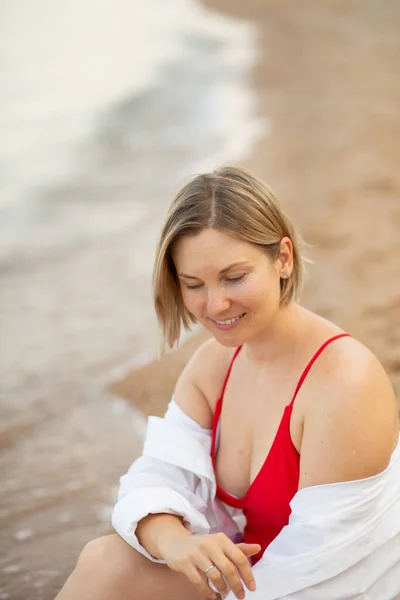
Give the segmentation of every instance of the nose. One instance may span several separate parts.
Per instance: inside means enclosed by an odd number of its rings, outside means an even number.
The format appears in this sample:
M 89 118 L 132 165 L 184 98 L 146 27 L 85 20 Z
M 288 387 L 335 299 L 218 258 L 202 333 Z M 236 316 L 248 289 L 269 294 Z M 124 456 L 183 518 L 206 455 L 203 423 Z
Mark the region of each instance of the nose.
M 213 318 L 217 318 L 221 316 L 230 308 L 231 302 L 229 298 L 224 290 L 220 288 L 212 289 L 209 288 L 208 292 L 207 305 L 207 316 Z

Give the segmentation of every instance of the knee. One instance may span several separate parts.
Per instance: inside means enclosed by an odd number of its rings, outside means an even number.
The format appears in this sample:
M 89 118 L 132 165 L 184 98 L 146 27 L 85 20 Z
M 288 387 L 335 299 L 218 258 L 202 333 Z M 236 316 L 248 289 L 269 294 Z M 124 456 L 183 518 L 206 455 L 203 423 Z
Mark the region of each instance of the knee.
M 92 574 L 98 578 L 103 577 L 108 580 L 111 578 L 115 580 L 126 576 L 127 571 L 131 571 L 134 560 L 134 554 L 138 553 L 132 548 L 117 534 L 113 534 L 90 541 L 83 549 L 78 559 L 76 569 L 86 575 Z

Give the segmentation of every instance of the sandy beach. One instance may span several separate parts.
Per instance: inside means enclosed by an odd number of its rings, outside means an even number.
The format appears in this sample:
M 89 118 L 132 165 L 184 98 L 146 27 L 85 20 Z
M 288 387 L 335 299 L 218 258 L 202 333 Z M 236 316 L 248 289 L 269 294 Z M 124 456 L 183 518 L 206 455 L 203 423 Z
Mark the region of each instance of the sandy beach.
M 302 235 L 310 245 L 308 273 L 302 304 L 331 320 L 364 343 L 379 357 L 400 397 L 400 180 L 399 165 L 400 112 L 400 81 L 397 75 L 400 62 L 400 5 L 395 1 L 367 3 L 307 0 L 298 4 L 272 0 L 226 1 L 206 0 L 203 5 L 212 12 L 256 25 L 258 49 L 256 64 L 245 83 L 257 97 L 257 116 L 266 129 L 243 164 L 269 182 L 299 226 Z M 68 301 L 68 280 L 79 277 L 84 288 L 94 331 L 84 329 L 78 319 L 73 323 L 79 335 L 92 337 L 81 357 L 72 346 L 38 374 L 35 364 L 41 348 L 32 348 L 31 368 L 19 368 L 17 352 L 8 373 L 3 395 L 0 466 L 5 476 L 1 493 L 0 600 L 52 600 L 69 573 L 83 545 L 92 538 L 111 532 L 110 513 L 119 477 L 140 452 L 146 416 L 163 414 L 179 373 L 206 334 L 198 332 L 160 362 L 151 360 L 156 343 L 154 316 L 149 310 L 148 273 L 139 273 L 142 262 L 140 252 L 129 264 L 129 273 L 138 273 L 135 283 L 126 281 L 123 300 L 112 296 L 118 315 L 118 328 L 106 312 L 102 298 L 97 297 L 96 288 L 106 272 L 110 295 L 127 272 L 126 243 L 132 231 L 114 236 L 116 250 L 112 256 L 106 244 L 88 248 L 81 259 L 66 263 L 69 270 L 61 272 L 57 267 L 63 260 L 62 247 L 54 259 L 54 271 L 40 270 L 33 261 L 23 267 L 38 274 L 37 300 L 56 307 Z M 133 211 L 129 202 L 129 180 L 119 196 L 118 210 L 132 210 L 129 216 L 136 223 L 135 238 L 146 260 L 156 235 L 160 209 L 153 198 L 173 191 L 171 182 L 154 181 Z M 24 273 L 17 256 L 13 264 L 5 267 L 9 312 L 0 315 L 12 347 L 12 331 L 6 327 L 7 314 L 15 318 L 14 295 Z M 94 189 L 107 196 L 94 174 L 75 183 L 68 199 Z M 11 399 L 21 391 L 36 390 L 36 398 L 17 413 Z M 167 147 L 157 161 L 180 161 L 186 149 L 178 146 L 172 158 Z M 51 281 L 58 283 L 52 298 L 38 294 L 44 282 L 51 289 Z M 113 160 L 129 164 L 130 156 L 118 145 Z M 104 333 L 96 338 L 96 318 L 106 321 Z M 130 178 L 144 176 L 140 161 Z M 154 202 L 153 212 L 140 214 L 141 209 Z M 59 327 L 61 316 L 53 312 L 54 328 Z M 129 297 L 134 298 L 136 312 L 130 312 Z M 29 329 L 20 343 L 29 345 Z M 54 371 L 59 379 L 49 384 Z

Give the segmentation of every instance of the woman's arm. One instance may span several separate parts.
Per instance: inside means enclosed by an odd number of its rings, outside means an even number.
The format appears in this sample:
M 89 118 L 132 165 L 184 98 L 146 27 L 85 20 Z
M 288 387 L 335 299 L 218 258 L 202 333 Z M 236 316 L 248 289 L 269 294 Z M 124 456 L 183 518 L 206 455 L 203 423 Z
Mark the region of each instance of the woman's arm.
M 305 416 L 301 450 L 299 489 L 316 485 L 355 480 L 373 476 L 386 468 L 398 439 L 399 431 L 399 424 L 395 396 L 388 377 L 377 359 L 364 347 L 355 342 L 356 346 L 353 353 L 338 360 L 332 365 L 328 356 L 325 364 L 321 361 L 318 373 L 307 390 L 310 395 Z
M 189 362 L 180 376 L 175 388 L 174 399 L 176 403 L 184 412 L 188 416 L 206 431 L 211 428 L 212 414 L 209 404 L 197 385 L 199 362 L 205 362 L 205 344 L 198 350 Z M 183 517 L 160 513 L 162 514 L 150 514 L 139 521 L 136 531 L 136 536 L 143 547 L 153 556 L 159 559 L 163 559 L 160 543 L 165 536 L 186 536 L 190 534 L 183 524 Z
M 223 384 L 234 350 L 221 346 L 215 339 L 209 339 L 200 346 L 182 372 L 177 382 L 174 393 L 175 401 L 182 410 L 202 427 L 206 429 L 211 429 L 214 410 L 218 398 L 221 392 Z
M 160 514 L 151 514 L 140 520 L 137 526 L 136 535 L 142 546 L 153 556 L 159 559 L 163 559 L 162 545 L 162 541 L 165 536 L 175 537 L 192 535 L 188 531 L 184 526 L 181 517 L 162 513 Z
M 232 351 L 221 346 L 214 340 L 208 340 L 200 346 L 184 369 L 177 382 L 174 395 L 174 402 L 170 404 L 164 419 L 149 418 L 143 454 L 131 466 L 126 474 L 121 477 L 117 503 L 113 512 L 113 524 L 118 533 L 128 542 L 149 558 L 156 558 L 160 553 L 158 549 L 158 526 L 164 522 L 173 525 L 174 530 L 186 534 L 187 528 L 198 533 L 207 533 L 207 520 L 204 515 L 207 499 L 201 497 L 198 472 L 190 469 L 190 461 L 181 460 L 196 453 L 196 468 L 203 461 L 209 468 L 209 450 L 214 397 L 214 404 L 221 389 Z M 178 443 L 175 457 L 165 460 L 165 453 L 170 449 L 172 454 Z M 155 451 L 147 452 L 149 443 Z M 140 544 L 136 533 L 144 543 Z
M 222 384 L 224 373 L 229 355 L 223 347 L 213 340 L 208 340 L 200 346 L 184 369 L 179 378 L 174 391 L 174 399 L 176 403 L 183 412 L 205 430 L 211 430 L 213 414 L 210 402 L 207 398 L 204 391 L 204 381 L 209 395 L 213 395 L 217 398 L 219 390 Z M 162 553 L 160 547 L 161 535 L 186 536 L 190 534 L 184 526 L 182 517 L 166 514 L 149 514 L 138 523 L 136 534 L 140 542 L 153 557 L 162 558 Z

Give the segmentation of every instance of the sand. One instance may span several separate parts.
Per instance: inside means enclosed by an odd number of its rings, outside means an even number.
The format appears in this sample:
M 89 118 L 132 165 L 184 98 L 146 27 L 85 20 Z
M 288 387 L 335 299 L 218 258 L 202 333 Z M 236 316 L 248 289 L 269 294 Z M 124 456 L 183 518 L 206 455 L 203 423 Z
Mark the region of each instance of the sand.
M 248 83 L 257 91 L 259 116 L 269 119 L 270 131 L 255 148 L 247 166 L 271 184 L 298 225 L 304 238 L 311 244 L 309 273 L 302 304 L 337 323 L 373 350 L 386 368 L 398 395 L 400 391 L 400 261 L 400 181 L 399 165 L 400 112 L 400 81 L 397 75 L 400 62 L 400 5 L 395 1 L 352 2 L 307 0 L 297 4 L 284 1 L 251 0 L 247 2 L 207 0 L 206 6 L 238 18 L 256 21 L 259 29 L 260 57 Z M 87 389 L 84 403 L 80 391 L 70 386 L 57 393 L 69 394 L 70 409 L 59 416 L 52 414 L 51 389 L 33 418 L 28 415 L 26 431 L 9 426 L 3 439 L 2 467 L 9 473 L 2 495 L 2 550 L 0 598 L 50 600 L 68 575 L 85 541 L 109 531 L 110 498 L 109 490 L 129 463 L 140 452 L 140 428 L 133 432 L 131 414 L 122 427 L 120 416 L 126 408 L 114 398 L 119 395 L 145 414 L 163 414 L 178 374 L 204 336 L 199 334 L 163 360 L 135 370 L 109 386 L 109 413 L 96 422 L 96 389 Z

